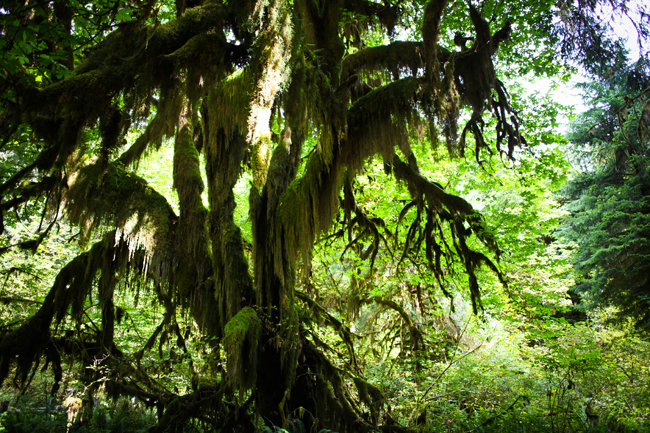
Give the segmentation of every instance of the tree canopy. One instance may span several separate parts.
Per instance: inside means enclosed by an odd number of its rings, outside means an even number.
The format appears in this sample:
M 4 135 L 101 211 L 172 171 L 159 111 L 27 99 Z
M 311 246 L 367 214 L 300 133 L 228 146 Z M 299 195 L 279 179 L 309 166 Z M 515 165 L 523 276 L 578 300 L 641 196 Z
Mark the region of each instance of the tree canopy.
M 527 146 L 525 108 L 504 85 L 515 76 L 561 74 L 566 67 L 556 45 L 590 19 L 597 4 L 579 5 L 523 1 L 470 3 L 442 1 L 290 0 L 245 0 L 109 1 L 84 4 L 68 0 L 41 2 L 27 0 L 1 9 L 0 146 L 11 158 L 0 171 L 0 233 L 17 224 L 20 209 L 43 216 L 32 238 L 3 244 L 2 254 L 18 248 L 35 252 L 61 219 L 78 228 L 83 250 L 60 268 L 36 314 L 0 328 L 0 385 L 13 373 L 15 382 L 26 386 L 43 362 L 52 370 L 57 390 L 64 358 L 79 361 L 90 393 L 101 383 L 112 396 L 131 396 L 158 408 L 158 431 L 177 431 L 196 418 L 223 431 L 252 430 L 258 415 L 271 425 L 288 425 L 299 407 L 325 427 L 342 431 L 402 431 L 385 409 L 383 397 L 358 365 L 352 342 L 359 335 L 322 305 L 327 300 L 317 282 L 335 264 L 313 263 L 318 243 L 339 244 L 341 262 L 348 266 L 346 299 L 349 315 L 359 315 L 359 306 L 371 304 L 399 315 L 402 350 L 417 352 L 427 345 L 421 324 L 414 322 L 402 304 L 372 283 L 388 272 L 401 279 L 423 313 L 442 299 L 466 290 L 475 314 L 482 309 L 479 268 L 487 269 L 506 290 L 494 229 L 468 201 L 452 193 L 421 170 L 447 156 L 474 159 L 477 171 L 492 164 L 511 165 Z M 135 306 L 141 293 L 164 312 L 142 348 L 120 344 L 114 335 L 125 314 L 116 294 L 126 292 Z M 170 141 L 173 146 L 173 203 L 134 170 L 145 157 Z M 157 347 L 161 360 L 190 359 L 186 390 L 169 389 L 140 366 L 142 358 Z M 379 192 L 372 182 L 376 167 L 408 192 L 392 200 L 390 213 L 374 213 L 373 195 L 392 189 L 388 180 Z M 316 328 L 331 331 L 345 348 L 345 355 L 333 350 Z M 204 366 L 193 365 L 192 346 L 207 352 Z M 238 196 L 242 176 L 250 179 L 247 203 Z M 595 41 L 588 38 L 576 45 L 588 51 Z M 247 220 L 236 217 L 236 208 L 247 208 Z
M 649 323 L 648 306 L 649 275 L 648 262 L 648 244 L 650 237 L 648 222 L 648 119 L 650 79 L 647 58 L 631 64 L 619 64 L 616 72 L 608 73 L 598 81 L 583 86 L 592 107 L 576 120 L 570 139 L 575 143 L 574 156 L 580 168 L 579 174 L 564 187 L 564 194 L 570 201 L 571 216 L 567 219 L 561 232 L 579 247 L 576 269 L 580 276 L 575 290 L 581 294 L 586 308 L 612 304 L 620 309 L 621 315 L 634 318 L 639 326 L 647 327 Z

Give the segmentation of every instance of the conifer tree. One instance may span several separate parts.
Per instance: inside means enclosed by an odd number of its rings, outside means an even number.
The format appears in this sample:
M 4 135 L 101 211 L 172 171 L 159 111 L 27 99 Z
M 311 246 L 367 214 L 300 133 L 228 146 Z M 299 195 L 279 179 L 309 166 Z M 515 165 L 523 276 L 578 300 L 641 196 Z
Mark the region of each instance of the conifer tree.
M 562 233 L 567 239 L 576 243 L 578 248 L 575 266 L 580 280 L 574 290 L 581 295 L 584 307 L 589 309 L 606 306 L 616 306 L 621 316 L 633 317 L 639 326 L 646 328 L 650 325 L 650 224 L 650 138 L 649 133 L 650 109 L 650 71 L 647 58 L 628 65 L 625 61 L 620 62 L 605 75 L 583 86 L 590 108 L 576 119 L 569 137 L 574 145 L 573 154 L 580 172 L 564 187 L 564 195 L 569 201 L 570 217 L 566 220 Z

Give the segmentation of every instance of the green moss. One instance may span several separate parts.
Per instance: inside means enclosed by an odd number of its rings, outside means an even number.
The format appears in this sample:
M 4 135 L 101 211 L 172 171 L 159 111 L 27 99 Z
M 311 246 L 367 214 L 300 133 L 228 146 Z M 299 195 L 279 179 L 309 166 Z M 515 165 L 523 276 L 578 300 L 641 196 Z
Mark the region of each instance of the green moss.
M 258 188 L 262 188 L 266 182 L 269 165 L 271 154 L 272 143 L 271 138 L 269 135 L 264 134 L 257 137 L 252 146 L 251 162 L 253 175 L 253 182 Z
M 204 188 L 203 180 L 201 176 L 199 155 L 192 138 L 191 128 L 186 124 L 178 134 L 174 150 L 174 171 L 173 175 L 174 181 L 174 187 L 178 190 L 180 201 L 186 201 L 190 199 L 189 195 L 200 196 Z
M 195 66 L 197 62 L 206 66 L 216 60 L 223 60 L 226 45 L 225 36 L 221 33 L 209 33 L 195 36 L 188 40 L 183 46 L 172 53 L 165 56 L 187 66 Z
M 258 347 L 261 335 L 262 327 L 261 322 L 254 309 L 249 307 L 245 307 L 236 314 L 226 325 L 224 333 L 224 347 L 228 356 L 227 365 L 227 372 L 232 384 L 242 393 L 249 389 L 255 384 L 256 378 Z

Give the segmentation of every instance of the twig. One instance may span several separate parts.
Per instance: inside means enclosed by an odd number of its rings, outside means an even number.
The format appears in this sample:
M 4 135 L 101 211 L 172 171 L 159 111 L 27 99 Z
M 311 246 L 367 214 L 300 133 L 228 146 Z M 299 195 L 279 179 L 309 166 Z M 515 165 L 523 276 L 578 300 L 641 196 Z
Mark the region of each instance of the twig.
M 42 304 L 42 302 L 40 301 L 25 298 L 17 297 L 0 297 L 0 302 L 7 304 L 13 302 L 31 303 L 34 304 Z
M 456 362 L 454 358 L 458 350 L 459 345 L 462 338 L 468 326 L 471 319 L 471 315 L 467 321 L 456 343 L 455 349 L 450 362 L 447 366 L 434 380 L 425 391 L 423 395 L 418 399 L 418 403 L 423 400 L 433 387 L 452 365 L 454 365 Z M 477 349 L 474 349 L 461 357 L 458 361 L 462 360 L 466 356 L 470 353 Z
M 487 425 L 491 423 L 496 419 L 501 416 L 506 412 L 511 410 L 522 396 L 523 395 L 519 395 L 511 405 L 506 409 L 498 414 L 494 415 L 486 420 L 482 423 L 474 428 L 474 429 L 464 432 L 465 433 L 472 433 L 476 431 L 478 429 Z
M 456 360 L 451 362 L 445 369 L 436 379 L 430 386 L 427 390 L 428 393 L 430 389 L 451 366 L 457 364 L 464 359 L 464 358 L 473 353 L 477 350 L 483 346 L 489 337 L 490 336 L 486 336 L 484 340 L 478 345 L 469 351 L 465 353 L 459 358 Z M 422 397 L 423 399 L 426 394 L 426 393 L 425 393 Z
M 40 281 L 42 281 L 42 280 L 39 276 L 32 273 L 23 269 L 13 266 L 15 267 L 8 268 L 10 269 L 0 271 L 0 274 L 9 276 L 11 272 L 21 272 L 25 274 L 29 275 L 36 279 Z M 18 245 L 20 244 L 16 244 L 14 245 L 10 245 L 13 246 Z

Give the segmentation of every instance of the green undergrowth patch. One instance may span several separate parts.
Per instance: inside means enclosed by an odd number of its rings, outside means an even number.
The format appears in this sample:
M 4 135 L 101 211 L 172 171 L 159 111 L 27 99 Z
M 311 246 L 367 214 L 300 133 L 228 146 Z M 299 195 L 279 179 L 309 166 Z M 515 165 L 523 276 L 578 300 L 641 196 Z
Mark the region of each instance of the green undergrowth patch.
M 650 370 L 644 361 L 650 353 L 650 343 L 630 327 L 605 325 L 601 318 L 592 317 L 589 321 L 572 325 L 558 321 L 549 321 L 523 332 L 515 329 L 481 331 L 480 325 L 460 341 L 457 348 L 448 352 L 445 358 L 432 361 L 425 356 L 399 358 L 370 366 L 373 382 L 379 385 L 387 398 L 394 418 L 418 432 L 474 432 L 478 433 L 507 432 L 535 433 L 540 432 L 610 432 L 633 433 L 650 431 Z
M 0 415 L 0 433 L 49 433 L 56 432 L 85 433 L 145 433 L 156 424 L 157 418 L 151 410 L 135 405 L 129 399 L 122 399 L 116 402 L 100 403 L 93 408 L 91 417 L 84 420 L 82 415 L 69 423 L 67 410 L 64 406 L 63 400 L 41 396 L 20 395 L 10 401 L 10 410 Z

